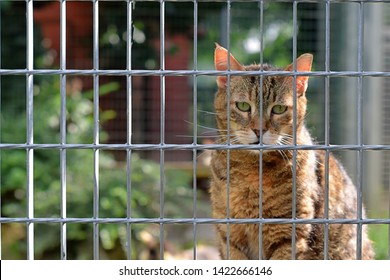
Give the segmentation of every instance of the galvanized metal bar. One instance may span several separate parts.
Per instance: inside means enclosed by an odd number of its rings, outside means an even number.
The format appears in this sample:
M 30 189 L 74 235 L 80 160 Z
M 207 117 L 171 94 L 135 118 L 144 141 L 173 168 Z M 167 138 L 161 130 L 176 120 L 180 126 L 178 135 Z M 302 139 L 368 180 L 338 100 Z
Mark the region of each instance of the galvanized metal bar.
M 160 0 L 160 69 L 165 71 L 165 0 Z M 165 143 L 165 105 L 166 98 L 165 97 L 165 76 L 160 76 L 160 144 L 163 146 Z M 164 166 L 165 162 L 165 151 L 162 149 L 160 149 L 160 219 L 164 219 L 164 211 L 165 197 L 164 193 L 165 189 L 165 170 Z M 164 224 L 160 222 L 160 259 L 163 260 L 164 258 Z
M 363 218 L 363 174 L 364 170 L 363 161 L 364 154 L 362 149 L 358 150 L 357 175 L 357 218 L 361 221 Z M 357 92 L 358 96 L 357 109 L 357 144 L 362 147 L 363 143 L 363 76 L 358 76 L 358 81 Z M 358 30 L 358 71 L 363 73 L 363 56 L 364 34 L 364 2 L 360 2 L 359 5 Z M 356 259 L 362 259 L 362 224 L 358 222 L 357 227 L 357 242 Z
M 66 135 L 67 131 L 66 124 L 66 88 L 67 78 L 66 74 L 60 74 L 60 100 L 61 98 L 60 107 L 60 144 L 66 144 Z M 61 218 L 67 218 L 67 199 L 66 192 L 67 188 L 66 179 L 66 149 L 60 149 L 60 179 L 61 197 L 60 214 Z M 61 0 L 60 5 L 60 70 L 65 70 L 66 68 L 66 2 L 67 1 Z M 67 259 L 67 223 L 61 223 L 60 234 L 61 251 L 60 252 L 61 256 L 59 257 L 63 260 Z
M 127 30 L 126 39 L 127 43 L 126 50 L 126 70 L 132 70 L 132 42 L 133 38 L 132 34 L 133 26 L 133 17 L 132 12 L 134 7 L 133 5 L 133 1 L 127 1 Z M 132 218 L 132 153 L 132 149 L 126 149 L 126 161 L 127 179 L 126 183 L 127 189 L 127 207 L 126 214 L 127 218 Z M 132 99 L 132 75 L 128 75 L 126 78 L 127 86 L 127 99 L 126 110 L 127 118 L 126 116 L 127 124 L 127 144 L 130 145 L 132 144 L 132 135 L 133 131 L 132 124 L 132 112 L 133 108 Z M 127 222 L 126 227 L 126 250 L 127 258 L 129 261 L 132 257 L 132 224 Z
M 299 224 L 325 224 L 327 223 L 336 225 L 339 224 L 347 224 L 356 225 L 360 223 L 366 225 L 377 225 L 381 224 L 390 225 L 390 219 L 386 218 L 379 218 L 375 219 L 371 218 L 367 218 L 362 220 L 357 218 L 349 219 L 340 218 L 328 219 L 322 219 L 318 218 L 306 219 L 278 218 L 266 218 L 268 219 L 250 218 L 241 219 L 229 218 L 218 219 L 210 218 L 166 218 L 162 219 L 158 218 L 96 218 L 68 218 L 64 219 L 60 218 L 32 218 L 24 217 L 26 218 L 17 217 L 15 218 L 7 217 L 0 218 L 0 223 L 40 223 L 55 224 L 65 222 L 69 224 L 91 224 L 95 223 L 104 224 L 122 224 L 126 223 L 139 224 L 155 224 L 157 225 L 161 223 L 169 225 L 174 224 L 187 224 L 192 225 L 195 221 L 199 224 L 260 224 L 258 223 L 267 224 L 290 224 L 294 223 Z
M 325 4 L 325 70 L 326 72 L 330 71 L 330 3 L 328 0 Z M 328 76 L 325 76 L 325 139 L 325 145 L 328 146 L 330 145 L 330 138 L 329 140 L 330 132 L 330 80 Z M 327 219 L 329 218 L 329 158 L 330 154 L 328 148 L 325 152 L 325 187 L 324 191 L 325 195 L 324 200 L 324 218 Z M 329 245 L 329 224 L 324 224 L 324 258 L 325 260 L 329 259 L 328 251 Z
M 264 71 L 263 67 L 264 59 L 263 55 L 264 45 L 264 1 L 259 1 L 260 17 L 260 30 L 259 34 L 260 38 L 259 37 L 260 43 L 260 66 L 261 64 L 260 72 Z M 259 218 L 262 219 L 263 217 L 263 152 L 264 151 L 260 150 L 259 155 Z M 259 137 L 259 145 L 263 147 L 263 116 L 264 112 L 263 107 L 264 102 L 263 97 L 263 81 L 264 77 L 260 75 L 260 83 L 259 90 L 260 98 L 259 111 L 260 125 L 259 132 L 260 130 Z M 263 260 L 263 225 L 261 222 L 259 225 L 259 260 Z
M 80 149 L 114 150 L 125 150 L 129 149 L 134 150 L 152 151 L 167 150 L 191 150 L 195 149 L 199 151 L 202 150 L 261 150 L 265 151 L 268 150 L 318 150 L 341 151 L 390 151 L 390 145 L 365 145 L 361 146 L 352 144 L 331 145 L 327 146 L 322 144 L 312 145 L 267 145 L 259 146 L 235 144 L 234 145 L 210 144 L 198 145 L 188 144 L 166 144 L 162 145 L 158 144 L 100 144 L 96 145 L 92 144 L 67 144 L 63 145 L 59 144 L 36 144 L 14 143 L 7 143 L 1 144 L 0 142 L 0 150 L 34 149 L 36 150 L 55 149 L 67 149 L 71 150 Z
M 94 145 L 98 145 L 100 143 L 99 136 L 100 131 L 99 112 L 99 75 L 94 73 L 93 78 L 93 110 L 94 120 L 93 143 Z M 93 0 L 93 69 L 99 69 L 99 0 Z M 93 150 L 94 160 L 94 164 L 93 175 L 94 179 L 93 198 L 93 216 L 95 219 L 99 217 L 99 168 L 100 150 L 94 148 Z M 98 261 L 99 258 L 99 224 L 94 222 L 93 227 L 93 258 Z
M 230 48 L 230 43 L 231 21 L 231 2 L 227 0 L 226 5 L 226 36 L 228 56 L 228 64 L 227 87 L 227 129 L 227 146 L 231 146 L 231 134 L 230 113 L 231 112 L 230 105 L 231 88 L 230 84 L 231 78 L 230 72 L 231 68 L 230 53 L 231 55 Z M 230 150 L 227 150 L 227 162 L 226 166 L 227 170 L 226 187 L 226 218 L 229 219 L 231 218 L 230 209 L 230 154 Z M 226 257 L 229 261 L 230 257 L 230 224 L 226 224 Z
M 60 75 L 60 74 L 89 76 L 94 75 L 119 76 L 125 76 L 129 75 L 136 76 L 156 76 L 156 75 L 168 77 L 169 76 L 191 76 L 195 75 L 200 76 L 226 76 L 230 75 L 239 76 L 251 76 L 255 75 L 262 76 L 294 76 L 323 77 L 390 77 L 390 72 L 386 71 L 366 71 L 362 72 L 356 71 L 328 71 L 330 72 L 323 71 L 301 72 L 279 71 L 281 70 L 265 71 L 261 72 L 257 71 L 236 71 L 232 70 L 228 71 L 204 70 L 139 70 L 98 70 L 93 69 L 89 70 L 71 69 L 62 70 L 50 69 L 35 69 L 31 70 L 25 69 L 0 69 L 0 75 Z
M 167 150 L 191 150 L 195 149 L 199 151 L 202 150 L 255 150 L 318 150 L 341 151 L 390 151 L 390 145 L 365 145 L 361 146 L 352 144 L 331 145 L 327 146 L 322 144 L 312 145 L 266 145 L 253 147 L 253 145 L 246 145 L 236 144 L 232 145 L 212 144 L 197 145 L 189 144 L 166 144 L 162 145 L 158 144 L 100 144 L 96 145 L 92 144 L 37 144 L 15 143 L 7 143 L 1 144 L 0 142 L 0 150 L 7 150 L 30 149 L 40 150 L 51 149 L 67 149 L 71 150 L 80 149 L 114 150 L 125 150 L 129 149 L 134 150 L 152 151 Z
M 196 260 L 197 258 L 197 225 L 196 221 L 197 213 L 197 150 L 193 148 L 192 155 L 192 161 L 193 165 L 192 175 L 193 179 L 192 183 L 193 187 L 193 216 L 194 220 L 193 227 L 193 259 Z M 198 32 L 198 4 L 197 0 L 194 0 L 194 6 L 193 21 L 194 25 L 193 30 L 194 34 L 193 41 L 193 69 L 195 72 L 198 68 Z M 198 80 L 196 75 L 193 75 L 193 144 L 197 146 L 198 124 L 197 115 L 198 109 L 198 105 L 197 98 L 198 100 L 197 82 Z
M 297 181 L 296 177 L 297 169 L 296 167 L 297 163 L 297 150 L 293 150 L 292 155 L 292 190 L 292 218 L 296 220 L 296 216 L 297 206 L 296 208 L 297 200 L 296 196 L 297 194 L 297 189 L 296 185 Z M 297 61 L 296 63 L 297 55 L 297 41 L 298 27 L 297 14 L 298 6 L 297 8 L 298 3 L 295 1 L 293 3 L 293 72 L 295 73 L 297 70 Z M 293 139 L 293 145 L 296 146 L 297 144 L 297 90 L 296 85 L 297 77 L 295 74 L 293 77 Z M 291 257 L 293 260 L 296 259 L 296 224 L 292 222 L 292 255 Z
M 34 148 L 27 148 L 26 151 L 26 183 L 27 193 L 26 191 L 27 199 L 27 217 L 31 219 L 34 217 Z M 34 144 L 34 133 L 33 106 L 34 86 L 33 81 L 34 77 L 33 74 L 27 74 L 26 77 L 26 144 Z M 27 18 L 26 20 L 27 36 L 26 59 L 26 69 L 31 70 L 33 69 L 34 55 L 34 47 L 33 16 L 33 0 L 26 0 L 26 14 Z M 27 222 L 27 259 L 32 260 L 34 259 L 34 224 Z

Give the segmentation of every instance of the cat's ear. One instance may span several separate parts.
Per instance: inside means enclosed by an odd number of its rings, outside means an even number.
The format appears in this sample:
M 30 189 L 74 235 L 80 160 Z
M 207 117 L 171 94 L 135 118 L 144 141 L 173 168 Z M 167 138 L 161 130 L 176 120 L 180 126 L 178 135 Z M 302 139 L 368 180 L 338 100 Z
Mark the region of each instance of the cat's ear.
M 214 61 L 215 69 L 219 71 L 227 71 L 229 67 L 229 57 L 230 59 L 230 70 L 237 71 L 243 71 L 244 67 L 236 60 L 232 54 L 229 55 L 227 50 L 216 43 L 216 46 L 214 56 Z M 226 88 L 228 79 L 227 76 L 219 76 L 218 75 L 217 80 L 218 87 L 222 88 Z
M 308 53 L 307 53 L 298 57 L 296 61 L 296 71 L 301 72 L 310 72 L 312 67 L 313 55 Z M 297 96 L 301 96 L 305 94 L 308 85 L 308 81 L 309 77 L 307 76 L 297 76 L 296 81 L 296 86 Z M 290 64 L 286 69 L 285 67 L 285 71 L 293 71 L 293 64 Z

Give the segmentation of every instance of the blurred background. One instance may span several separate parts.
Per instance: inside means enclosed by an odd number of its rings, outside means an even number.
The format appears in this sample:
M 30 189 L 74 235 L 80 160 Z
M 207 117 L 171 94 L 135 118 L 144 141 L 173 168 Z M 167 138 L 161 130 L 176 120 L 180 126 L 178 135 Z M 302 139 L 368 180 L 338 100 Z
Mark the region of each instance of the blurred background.
M 264 61 L 282 68 L 292 62 L 293 38 L 293 7 L 291 3 L 264 1 L 262 25 L 260 4 L 256 2 L 233 2 L 229 12 L 225 3 L 198 2 L 197 26 L 194 30 L 194 4 L 190 2 L 165 2 L 165 70 L 213 70 L 214 41 L 226 47 L 229 36 L 231 53 L 243 64 L 258 63 L 262 55 Z M 193 151 L 167 150 L 164 156 L 164 174 L 160 174 L 160 151 L 137 151 L 132 154 L 132 216 L 136 218 L 155 218 L 160 216 L 160 178 L 164 177 L 164 216 L 174 218 L 210 218 L 211 212 L 208 197 L 208 154 L 199 152 L 196 163 L 197 171 L 193 172 Z M 364 3 L 362 23 L 359 21 L 360 3 L 330 3 L 329 67 L 331 71 L 363 71 L 390 72 L 390 3 Z M 99 70 L 126 70 L 127 5 L 125 1 L 99 1 L 99 26 L 94 28 L 92 1 L 67 1 L 66 30 L 66 69 L 88 70 L 93 68 L 93 29 L 99 29 Z M 165 143 L 193 144 L 195 130 L 197 143 L 212 143 L 215 135 L 213 100 L 216 89 L 215 76 L 169 76 L 165 82 Z M 369 218 L 389 219 L 390 151 L 363 151 L 363 173 L 358 173 L 358 151 L 339 151 L 336 156 L 341 159 L 354 182 L 362 182 L 363 196 Z M 359 77 L 330 77 L 330 144 L 359 144 L 358 122 Z M 368 145 L 390 145 L 390 77 L 362 77 L 362 141 Z M 132 76 L 132 124 L 134 144 L 160 144 L 160 76 Z M 132 50 L 132 70 L 160 70 L 160 2 L 136 1 L 133 11 Z M 100 129 L 100 142 L 110 144 L 127 143 L 126 76 L 101 75 L 99 79 Z M 93 217 L 93 150 L 71 149 L 66 153 L 67 217 L 88 218 Z M 93 142 L 93 77 L 88 75 L 67 75 L 67 129 L 66 142 L 72 144 L 89 144 Z M 34 75 L 34 144 L 60 143 L 60 75 Z M 26 79 L 25 75 L 0 75 L 0 143 L 26 143 Z M 34 69 L 59 69 L 60 47 L 60 6 L 58 1 L 34 1 Z M 45 149 L 34 152 L 34 217 L 60 217 L 60 154 L 58 150 Z M 1 69 L 26 69 L 26 3 L 22 1 L 0 1 Z M 100 152 L 100 217 L 111 218 L 126 217 L 126 150 Z M 26 151 L 0 149 L 1 217 L 26 217 Z M 307 52 L 314 54 L 314 70 L 325 71 L 326 35 L 326 6 L 322 3 L 299 3 L 297 13 L 297 55 Z M 212 225 L 197 225 L 195 240 L 193 225 L 164 225 L 164 258 L 192 259 L 195 242 L 197 259 L 217 259 Z M 318 143 L 325 144 L 325 77 L 310 77 L 308 93 L 309 103 L 307 121 L 310 131 Z M 136 259 L 159 259 L 159 226 L 137 224 L 132 226 L 132 257 Z M 101 224 L 100 229 L 100 257 L 106 259 L 126 259 L 126 224 Z M 93 259 L 92 224 L 67 224 L 68 259 Z M 35 259 L 60 259 L 60 224 L 35 224 Z M 2 259 L 26 259 L 26 225 L 17 223 L 1 224 Z M 389 225 L 368 225 L 370 234 L 374 240 L 378 259 L 389 259 Z M 228 12 L 231 16 L 230 33 L 227 27 Z M 362 69 L 358 64 L 360 47 L 362 58 Z M 197 130 L 192 126 L 195 117 L 197 121 Z M 195 37 L 198 49 L 194 49 Z M 359 24 L 363 32 L 359 35 Z

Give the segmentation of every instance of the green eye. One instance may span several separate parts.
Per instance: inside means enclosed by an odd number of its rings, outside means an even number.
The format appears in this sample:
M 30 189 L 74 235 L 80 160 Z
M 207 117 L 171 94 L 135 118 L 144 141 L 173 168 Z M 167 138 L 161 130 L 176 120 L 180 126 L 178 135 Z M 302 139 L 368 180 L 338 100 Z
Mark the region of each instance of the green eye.
M 236 105 L 239 110 L 243 112 L 249 112 L 251 109 L 251 105 L 249 103 L 245 102 L 236 102 Z
M 283 105 L 275 105 L 272 109 L 272 113 L 275 114 L 282 114 L 287 111 L 287 106 Z

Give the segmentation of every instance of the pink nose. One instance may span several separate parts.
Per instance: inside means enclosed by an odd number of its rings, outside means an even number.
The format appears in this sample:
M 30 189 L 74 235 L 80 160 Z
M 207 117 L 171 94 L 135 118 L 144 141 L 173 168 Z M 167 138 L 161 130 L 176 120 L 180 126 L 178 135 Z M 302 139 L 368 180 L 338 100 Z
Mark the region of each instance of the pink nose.
M 259 139 L 260 137 L 260 130 L 258 129 L 252 129 L 255 134 Z M 263 135 L 265 132 L 265 130 L 263 130 Z
M 259 139 L 260 136 L 260 131 L 257 129 L 253 129 L 253 131 Z

